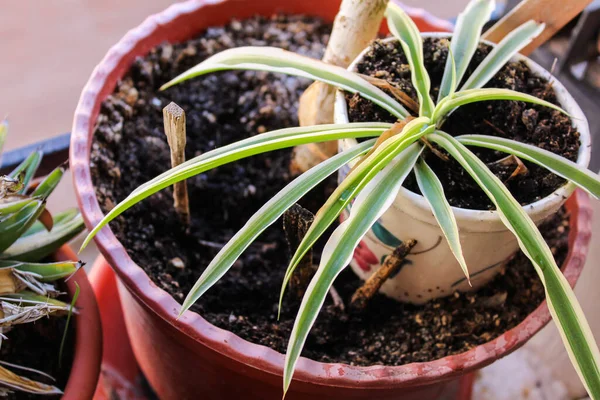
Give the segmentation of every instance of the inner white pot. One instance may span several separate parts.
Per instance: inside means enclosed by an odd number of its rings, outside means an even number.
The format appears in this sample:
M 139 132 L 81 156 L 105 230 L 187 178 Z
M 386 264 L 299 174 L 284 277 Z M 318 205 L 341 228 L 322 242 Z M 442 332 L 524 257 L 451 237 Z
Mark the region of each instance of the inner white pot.
M 380 291 L 396 300 L 421 304 L 431 299 L 449 295 L 456 291 L 476 290 L 491 280 L 518 249 L 518 243 L 513 234 L 505 227 L 496 211 L 474 210 L 452 207 L 459 229 L 461 243 L 471 278 L 472 289 L 468 284 L 460 267 L 452 253 L 426 201 L 422 196 L 401 188 L 392 206 L 365 236 L 355 251 L 351 266 L 353 271 L 364 280 L 380 267 L 382 261 L 401 241 L 416 239 L 418 243 L 407 258 L 399 273 L 385 282 Z M 553 82 L 553 88 L 562 107 L 572 116 L 573 123 L 580 134 L 580 146 L 577 163 L 584 169 L 588 166 L 590 158 L 590 135 L 588 123 L 581 109 L 561 83 L 542 67 L 519 53 L 511 61 L 524 61 L 535 74 Z M 529 215 L 537 225 L 557 212 L 576 187 L 571 183 L 567 183 L 548 196 L 524 207 Z M 347 106 L 343 93 L 338 91 L 335 104 L 334 118 L 336 123 L 349 123 Z M 339 140 L 339 150 L 343 151 L 358 143 L 353 139 Z M 354 70 L 367 52 L 370 48 L 366 48 L 347 69 Z M 349 164 L 339 171 L 340 182 L 346 176 L 353 164 Z M 422 37 L 451 37 L 446 33 L 426 33 Z M 395 38 L 387 38 L 385 42 L 395 41 Z M 347 210 L 341 217 L 347 218 Z

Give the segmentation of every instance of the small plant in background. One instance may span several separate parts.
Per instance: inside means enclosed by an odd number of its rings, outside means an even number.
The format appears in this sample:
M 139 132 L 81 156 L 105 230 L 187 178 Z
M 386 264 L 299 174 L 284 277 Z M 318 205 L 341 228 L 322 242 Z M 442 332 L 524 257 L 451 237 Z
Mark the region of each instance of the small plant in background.
M 600 178 L 572 162 L 540 148 L 512 140 L 482 135 L 451 136 L 443 131 L 444 119 L 457 108 L 470 103 L 493 100 L 513 100 L 536 104 L 566 113 L 560 107 L 530 95 L 510 90 L 483 87 L 513 56 L 544 29 L 532 20 L 517 28 L 496 46 L 470 76 L 465 77 L 467 67 L 479 44 L 482 27 L 490 17 L 495 2 L 487 0 L 473 0 L 458 19 L 438 96 L 435 101 L 430 96 L 430 79 L 423 63 L 423 45 L 421 35 L 412 21 L 398 6 L 390 3 L 385 14 L 392 33 L 400 42 L 410 65 L 412 82 L 418 96 L 418 112 L 413 116 L 404 106 L 411 108 L 402 94 L 391 97 L 365 78 L 347 70 L 276 48 L 248 47 L 226 50 L 204 61 L 166 84 L 166 88 L 197 76 L 219 71 L 239 69 L 286 73 L 323 82 L 368 99 L 397 117 L 397 123 L 361 123 L 331 124 L 284 129 L 262 134 L 207 152 L 172 169 L 139 187 L 107 214 L 86 239 L 84 247 L 98 231 L 123 212 L 145 198 L 173 184 L 221 165 L 264 152 L 305 144 L 351 138 L 371 138 L 317 165 L 295 179 L 259 210 L 221 250 L 206 269 L 183 303 L 181 314 L 227 272 L 243 251 L 269 226 L 276 221 L 306 193 L 347 163 L 359 160 L 316 215 L 291 260 L 281 291 L 282 295 L 296 268 L 315 243 L 338 218 L 341 212 L 352 204 L 349 217 L 336 228 L 325 245 L 318 269 L 306 290 L 289 341 L 284 370 L 284 392 L 289 388 L 295 367 L 309 332 L 336 277 L 349 264 L 354 250 L 362 238 L 392 203 L 409 172 L 414 171 L 420 188 L 467 278 L 470 274 L 463 256 L 456 222 L 440 181 L 422 155 L 432 146 L 455 159 L 483 190 L 495 206 L 504 223 L 517 237 L 521 249 L 533 264 L 545 288 L 549 308 L 556 322 L 572 361 L 591 397 L 600 399 L 600 354 L 587 322 L 573 293 L 536 226 L 505 186 L 467 146 L 483 147 L 503 152 L 539 165 L 577 185 L 596 197 L 600 196 Z
M 56 299 L 61 293 L 56 282 L 75 273 L 80 266 L 81 262 L 64 262 L 44 263 L 40 262 L 82 231 L 84 227 L 83 220 L 76 209 L 66 211 L 52 216 L 46 208 L 46 200 L 56 188 L 64 173 L 66 166 L 62 165 L 55 169 L 44 179 L 36 184 L 33 179 L 42 159 L 43 155 L 41 151 L 35 151 L 8 175 L 0 177 L 0 344 L 13 329 L 18 330 L 17 325 L 29 323 L 48 316 L 71 315 L 72 305 Z M 6 363 L 0 360 L 0 395 L 16 390 L 37 394 L 61 394 L 57 387 L 39 382 L 19 375 L 12 371 L 23 371 L 44 374 L 23 366 Z M 0 152 L 6 136 L 8 125 L 4 120 L 0 125 Z

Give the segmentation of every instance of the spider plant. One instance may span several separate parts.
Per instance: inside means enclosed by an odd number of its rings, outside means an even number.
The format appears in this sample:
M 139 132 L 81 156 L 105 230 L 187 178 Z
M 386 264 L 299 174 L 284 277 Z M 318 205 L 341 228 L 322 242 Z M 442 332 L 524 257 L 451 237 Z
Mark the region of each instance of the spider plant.
M 55 298 L 61 294 L 54 283 L 73 274 L 82 264 L 78 262 L 59 262 L 43 263 L 39 262 L 83 230 L 84 226 L 83 221 L 77 210 L 70 210 L 52 216 L 46 208 L 46 200 L 58 185 L 65 171 L 64 165 L 57 168 L 38 184 L 32 184 L 33 179 L 42 159 L 42 151 L 36 151 L 29 156 L 10 174 L 0 177 L 0 346 L 6 334 L 18 325 L 32 322 L 51 315 L 68 315 L 72 309 L 71 305 Z M 10 370 L 19 370 L 43 374 L 26 367 L 7 363 L 0 360 L 0 394 L 15 390 L 38 394 L 61 394 L 57 387 L 39 382 L 19 375 Z M 6 135 L 8 124 L 4 120 L 0 125 L 0 150 Z
M 482 27 L 495 7 L 491 0 L 472 0 L 458 19 L 438 96 L 435 101 L 430 96 L 430 79 L 424 66 L 422 38 L 414 23 L 397 5 L 389 4 L 385 14 L 392 34 L 399 40 L 410 65 L 412 82 L 418 94 L 419 105 L 418 116 L 413 116 L 397 101 L 353 72 L 279 49 L 266 47 L 246 47 L 226 50 L 202 62 L 164 85 L 163 89 L 192 78 L 214 72 L 238 69 L 285 73 L 324 82 L 345 91 L 358 94 L 388 111 L 399 120 L 395 124 L 373 122 L 322 125 L 283 129 L 258 135 L 208 152 L 162 174 L 139 187 L 109 212 L 90 234 L 84 244 L 113 219 L 141 200 L 177 182 L 221 165 L 264 152 L 308 143 L 350 138 L 371 138 L 327 160 L 297 177 L 261 208 L 221 250 L 207 267 L 183 303 L 182 314 L 223 275 L 252 241 L 306 193 L 342 166 L 355 160 L 360 160 L 339 185 L 318 213 L 291 260 L 281 290 L 282 295 L 290 278 L 301 259 L 346 207 L 353 202 L 349 217 L 336 228 L 325 245 L 318 269 L 311 281 L 302 300 L 289 341 L 284 368 L 284 393 L 288 389 L 304 343 L 334 280 L 349 263 L 355 248 L 363 236 L 391 204 L 408 173 L 414 169 L 420 188 L 466 276 L 468 271 L 462 252 L 456 222 L 440 181 L 422 156 L 425 140 L 438 146 L 459 162 L 491 200 L 505 225 L 517 237 L 520 248 L 532 262 L 544 286 L 549 308 L 556 322 L 572 361 L 590 395 L 595 399 L 600 399 L 599 351 L 587 322 L 573 293 L 536 226 L 505 186 L 467 146 L 485 147 L 514 155 L 544 167 L 598 197 L 600 193 L 600 178 L 572 162 L 540 148 L 508 139 L 478 135 L 453 137 L 441 130 L 442 122 L 453 110 L 470 103 L 494 100 L 523 101 L 567 113 L 554 104 L 520 92 L 483 87 L 515 53 L 525 46 L 545 28 L 531 20 L 518 27 L 496 46 L 470 76 L 464 77 L 468 65 L 479 44 Z

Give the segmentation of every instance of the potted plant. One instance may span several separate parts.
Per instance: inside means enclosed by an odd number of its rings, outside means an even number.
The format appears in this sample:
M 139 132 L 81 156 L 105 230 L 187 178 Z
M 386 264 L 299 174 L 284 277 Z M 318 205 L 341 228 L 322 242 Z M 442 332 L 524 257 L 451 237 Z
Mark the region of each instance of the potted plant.
M 0 268 L 2 279 L 0 292 L 1 304 L 2 358 L 0 368 L 0 392 L 12 398 L 31 398 L 26 395 L 61 395 L 65 399 L 91 398 L 99 375 L 101 347 L 99 336 L 100 326 L 95 298 L 79 261 L 75 261 L 75 254 L 64 244 L 84 230 L 83 220 L 77 210 L 69 210 L 53 215 L 45 208 L 46 201 L 60 181 L 65 171 L 65 165 L 61 165 L 42 180 L 32 181 L 42 160 L 42 152 L 35 151 L 9 175 L 0 178 Z M 0 151 L 6 135 L 8 124 L 5 120 L 0 125 Z M 69 324 L 74 313 L 73 324 Z
M 73 133 L 72 160 L 80 203 L 88 223 L 95 228 L 91 235 L 98 234 L 96 240 L 107 260 L 116 270 L 123 283 L 120 288 L 128 330 L 136 356 L 152 385 L 162 397 L 191 396 L 194 391 L 210 388 L 208 396 L 215 397 L 251 392 L 257 398 L 268 398 L 279 395 L 275 383 L 283 374 L 290 398 L 304 398 L 317 395 L 323 398 L 354 396 L 381 398 L 402 395 L 418 398 L 434 398 L 466 372 L 482 366 L 511 351 L 533 334 L 547 321 L 548 315 L 544 308 L 539 308 L 518 326 L 486 344 L 460 354 L 399 366 L 375 366 L 367 368 L 356 366 L 323 363 L 299 358 L 300 350 L 335 277 L 351 259 L 355 246 L 393 200 L 402 183 L 398 178 L 407 175 L 422 152 L 420 138 L 424 139 L 431 154 L 444 160 L 454 157 L 471 162 L 475 167 L 465 162 L 466 168 L 488 186 L 494 200 L 511 209 L 507 214 L 521 222 L 528 218 L 511 199 L 509 192 L 490 175 L 476 175 L 488 170 L 450 136 L 440 133 L 432 133 L 450 111 L 484 94 L 489 99 L 514 99 L 536 103 L 562 112 L 560 107 L 536 97 L 503 89 L 487 89 L 462 93 L 473 96 L 462 98 L 451 90 L 452 95 L 441 101 L 436 108 L 431 100 L 429 109 L 402 123 L 391 123 L 384 121 L 292 128 L 260 135 L 205 153 L 166 173 L 135 190 L 130 195 L 106 196 L 93 188 L 90 173 L 90 148 L 94 125 L 99 122 L 98 130 L 107 142 L 95 145 L 95 174 L 106 172 L 117 182 L 126 167 L 127 176 L 139 174 L 120 159 L 118 163 L 106 154 L 127 154 L 125 160 L 139 164 L 141 159 L 128 156 L 137 152 L 134 147 L 124 153 L 119 153 L 127 144 L 123 142 L 121 123 L 107 127 L 106 122 L 118 107 L 127 109 L 119 100 L 126 101 L 133 92 L 130 79 L 146 73 L 145 85 L 156 85 L 150 72 L 157 69 L 140 61 L 133 74 L 119 84 L 117 91 L 104 105 L 103 120 L 97 120 L 100 103 L 112 90 L 133 58 L 164 39 L 177 40 L 190 37 L 189 31 L 184 34 L 173 28 L 200 15 L 206 16 L 219 8 L 220 2 L 195 14 L 191 2 L 188 9 L 183 6 L 173 8 L 160 17 L 162 31 L 171 33 L 161 36 L 156 30 L 155 20 L 151 20 L 137 31 L 132 32 L 124 42 L 129 47 L 117 46 L 97 71 L 84 91 L 75 119 Z M 248 343 L 232 333 L 211 325 L 196 313 L 184 313 L 178 317 L 180 309 L 175 300 L 149 280 L 147 274 L 133 262 L 125 249 L 110 231 L 100 229 L 123 211 L 149 195 L 213 167 L 265 150 L 287 147 L 313 142 L 381 135 L 382 139 L 363 142 L 330 158 L 297 178 L 257 212 L 234 238 L 220 250 L 184 303 L 185 310 L 209 287 L 223 277 L 238 256 L 266 226 L 272 223 L 311 188 L 345 164 L 366 154 L 335 190 L 333 196 L 304 233 L 295 233 L 301 248 L 294 257 L 286 280 L 292 278 L 295 264 L 312 267 L 305 256 L 316 240 L 350 203 L 360 190 L 365 190 L 354 202 L 349 218 L 339 226 L 326 246 L 319 270 L 308 287 L 300 308 L 300 317 L 294 328 L 284 369 L 283 356 L 275 351 Z M 402 34 L 412 57 L 406 72 L 411 76 L 415 71 L 420 74 L 415 86 L 422 90 L 413 93 L 427 93 L 418 102 L 395 89 L 393 85 L 371 78 L 362 78 L 349 71 L 272 48 L 244 48 L 223 51 L 195 67 L 181 79 L 214 71 L 241 68 L 286 72 L 335 84 L 345 90 L 357 93 L 392 113 L 396 118 L 409 115 L 403 105 L 374 85 L 381 86 L 406 103 L 408 107 L 427 103 L 429 88 L 424 91 L 427 74 L 422 64 L 423 58 L 420 35 L 401 11 L 392 6 L 389 10 L 390 25 Z M 169 274 L 163 273 L 157 283 L 171 291 L 179 282 L 172 283 L 174 273 L 189 274 L 189 264 L 163 247 L 164 240 L 159 242 L 161 247 L 136 249 L 133 241 L 128 249 L 139 259 L 141 252 L 152 253 L 154 257 L 171 256 Z M 571 290 L 550 258 L 534 224 L 524 224 L 517 227 L 529 229 L 526 234 L 537 239 L 526 243 L 537 246 L 543 260 L 553 267 L 542 268 L 548 274 L 541 279 L 560 283 L 559 289 L 549 296 L 562 296 Z M 438 195 L 436 213 L 456 254 L 460 256 L 455 224 L 442 198 Z M 448 58 L 448 86 L 455 88 L 458 81 L 456 72 L 469 63 L 470 57 L 460 52 Z M 119 219 L 120 240 L 141 234 L 149 238 L 158 238 L 156 231 L 147 225 L 138 233 L 123 230 L 122 226 L 132 222 Z M 474 15 L 489 14 L 490 2 L 476 2 L 465 12 L 463 19 L 470 20 Z M 164 195 L 153 208 L 140 208 L 136 218 L 142 219 L 149 213 L 157 215 L 155 222 L 167 217 L 159 204 L 164 204 Z M 152 93 L 156 97 L 144 98 L 142 103 L 132 94 L 134 106 L 150 104 L 156 107 L 165 104 L 160 95 Z M 430 187 L 439 189 L 431 171 L 423 164 L 420 179 L 429 182 Z M 203 380 L 188 380 L 184 371 L 200 367 Z M 478 34 L 464 46 L 475 51 L 482 22 L 471 29 Z M 517 50 L 498 45 L 510 55 L 492 63 L 499 69 Z M 574 243 L 582 244 L 587 240 L 584 226 L 574 223 L 574 228 L 581 228 Z M 210 86 L 201 87 L 208 91 L 218 88 L 226 96 L 229 91 L 220 87 L 216 77 Z M 206 124 L 215 124 L 223 114 L 209 114 L 205 115 Z M 397 253 L 395 262 L 384 260 L 396 269 L 406 255 Z M 198 245 L 221 248 L 220 243 L 203 239 Z M 109 213 L 104 220 L 96 196 L 98 192 L 102 197 L 103 208 Z M 566 275 L 573 280 L 575 266 L 567 261 Z M 561 161 L 556 164 L 572 172 L 578 169 L 571 164 Z M 456 151 L 448 144 L 450 157 L 439 148 L 448 142 L 458 147 Z M 585 331 L 585 323 L 571 327 L 576 335 Z M 165 344 L 161 355 L 151 350 L 158 343 Z M 254 99 L 245 95 L 237 104 L 241 107 Z M 151 55 L 155 57 L 171 52 L 164 47 Z M 106 153 L 98 152 L 98 147 L 107 146 L 117 146 Z M 379 262 L 366 248 L 370 265 Z M 203 44 L 201 49 L 211 55 L 212 44 Z M 590 182 L 597 182 L 591 174 L 578 173 Z M 256 191 L 247 186 L 242 192 L 250 196 Z M 230 31 L 243 31 L 239 24 L 233 23 Z M 229 76 L 222 84 L 229 85 L 236 80 Z M 232 313 L 227 319 L 233 324 L 238 318 Z M 519 165 L 520 158 L 530 160 L 521 154 L 512 163 Z M 342 248 L 332 251 L 341 237 Z M 166 92 L 183 100 L 180 92 Z M 228 198 L 217 194 L 219 202 L 227 202 Z M 158 162 L 153 160 L 146 168 L 153 168 Z M 157 145 L 157 140 L 147 140 L 148 145 Z M 378 187 L 377 196 L 367 194 Z M 583 356 L 590 356 L 590 351 L 582 351 Z M 159 365 L 163 359 L 174 361 Z M 290 10 L 298 10 L 292 1 Z M 407 244 L 413 238 L 402 237 Z M 224 21 L 221 15 L 214 23 Z M 295 366 L 294 383 L 290 385 Z M 106 185 L 106 180 L 99 180 L 100 185 Z M 180 228 L 169 225 L 173 232 Z M 243 297 L 245 302 L 250 302 L 251 297 Z M 185 219 L 179 221 L 178 225 L 185 225 Z M 535 154 L 550 155 L 538 150 Z M 580 215 L 576 206 L 573 215 Z M 516 42 L 526 44 L 526 38 Z M 226 301 L 223 297 L 212 302 Z M 212 200 L 209 194 L 203 201 Z M 531 30 L 523 36 L 531 37 Z M 166 229 L 162 222 L 159 230 Z M 567 175 L 576 182 L 578 178 Z M 218 225 L 218 218 L 211 223 Z

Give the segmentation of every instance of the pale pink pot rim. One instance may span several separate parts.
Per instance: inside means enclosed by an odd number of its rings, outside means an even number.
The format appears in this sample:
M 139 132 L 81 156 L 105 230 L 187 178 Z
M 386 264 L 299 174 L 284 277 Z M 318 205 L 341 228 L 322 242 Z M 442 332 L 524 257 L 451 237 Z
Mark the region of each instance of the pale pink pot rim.
M 90 172 L 90 151 L 94 126 L 102 100 L 113 91 L 117 78 L 125 73 L 136 55 L 144 54 L 161 41 L 149 36 L 162 34 L 181 19 L 194 14 L 201 8 L 221 4 L 224 0 L 193 0 L 173 5 L 164 11 L 148 18 L 139 26 L 128 32 L 107 54 L 93 72 L 83 91 L 75 113 L 72 131 L 70 162 L 75 184 L 77 199 L 88 228 L 97 224 L 103 216 L 95 194 Z M 463 353 L 424 363 L 414 363 L 395 367 L 381 366 L 359 367 L 336 363 L 323 363 L 303 358 L 298 363 L 294 380 L 315 383 L 322 385 L 355 388 L 376 388 L 385 389 L 424 385 L 431 382 L 455 378 L 468 372 L 485 366 L 518 348 L 550 320 L 550 314 L 544 302 L 520 324 L 494 340 Z M 177 320 L 180 305 L 168 293 L 155 285 L 141 267 L 133 261 L 108 226 L 96 236 L 95 241 L 103 255 L 113 268 L 121 280 L 136 297 L 164 320 L 194 340 L 223 355 L 249 366 L 273 375 L 282 376 L 284 355 L 264 346 L 253 344 L 225 330 L 213 326 L 196 313 L 189 311 Z M 591 232 L 591 211 L 588 196 L 578 190 L 569 201 L 572 212 L 571 223 L 570 249 L 564 272 L 570 284 L 574 285 L 583 267 Z M 435 25 L 437 21 L 421 10 L 409 14 L 425 18 Z M 294 10 L 299 0 L 289 2 L 283 9 Z M 443 28 L 449 26 L 445 21 L 436 25 Z M 317 0 L 304 0 L 316 4 Z M 188 37 L 195 32 L 190 30 Z

